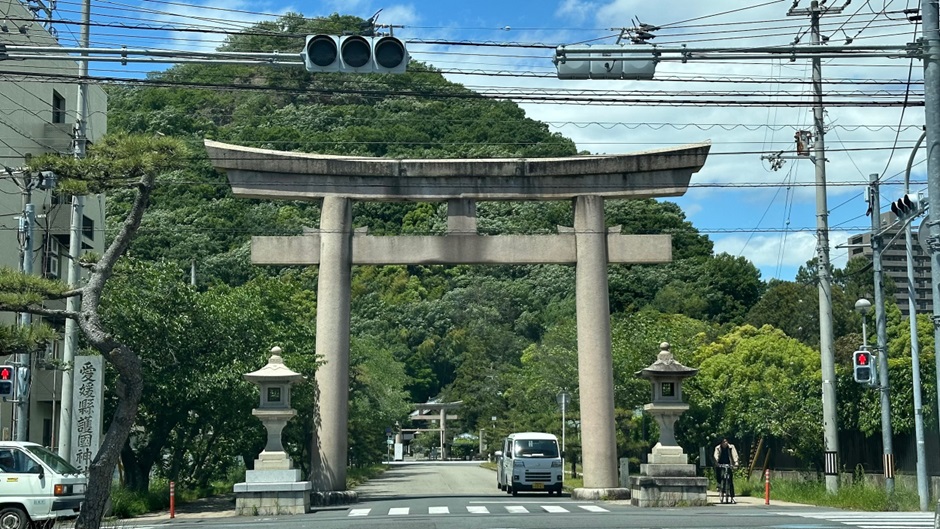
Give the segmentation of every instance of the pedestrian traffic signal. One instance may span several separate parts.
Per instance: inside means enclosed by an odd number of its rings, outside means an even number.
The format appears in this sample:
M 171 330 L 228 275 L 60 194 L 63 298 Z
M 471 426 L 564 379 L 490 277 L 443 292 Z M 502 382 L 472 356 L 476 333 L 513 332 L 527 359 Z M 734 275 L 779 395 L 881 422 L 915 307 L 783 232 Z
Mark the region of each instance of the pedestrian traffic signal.
M 925 209 L 924 199 L 917 193 L 911 193 L 906 195 L 891 203 L 891 211 L 897 216 L 899 220 L 905 220 L 916 217 Z
M 853 374 L 855 382 L 866 383 L 871 383 L 874 378 L 874 368 L 872 360 L 873 358 L 870 352 L 866 351 L 855 351 L 853 354 Z
M 0 368 L 0 398 L 12 398 L 14 395 L 14 383 L 15 367 L 7 365 L 2 365 Z
M 355 35 L 341 36 L 320 34 L 308 36 L 301 55 L 306 69 L 311 72 L 374 73 L 405 73 L 409 57 L 404 41 L 392 36 L 380 36 L 376 37 Z

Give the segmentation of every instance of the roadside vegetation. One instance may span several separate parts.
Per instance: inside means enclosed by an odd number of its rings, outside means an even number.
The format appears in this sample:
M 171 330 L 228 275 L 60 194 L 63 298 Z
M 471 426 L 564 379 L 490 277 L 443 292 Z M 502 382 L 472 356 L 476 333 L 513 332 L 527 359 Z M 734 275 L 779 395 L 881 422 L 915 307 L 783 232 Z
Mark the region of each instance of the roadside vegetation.
M 319 202 L 236 199 L 201 147 L 204 138 L 254 147 L 352 156 L 514 158 L 577 155 L 575 144 L 543 123 L 532 121 L 514 102 L 488 100 L 415 60 L 405 75 L 352 76 L 257 66 L 184 64 L 151 75 L 146 83 L 108 86 L 110 138 L 91 150 L 83 166 L 68 157 L 57 169 L 81 180 L 81 167 L 96 170 L 84 188 L 113 173 L 126 176 L 129 161 L 147 177 L 136 188 L 125 177 L 106 189 L 108 238 L 125 242 L 123 257 L 108 254 L 108 276 L 95 284 L 95 306 L 85 309 L 135 360 L 133 378 L 109 366 L 105 415 L 122 426 L 96 478 L 93 505 L 102 510 L 118 458 L 124 489 L 111 494 L 115 513 L 159 508 L 165 482 L 174 481 L 182 498 L 228 489 L 265 445 L 265 430 L 251 412 L 258 402 L 258 390 L 241 376 L 264 365 L 272 346 L 282 347 L 285 364 L 313 381 L 316 371 L 317 267 L 252 266 L 250 237 L 299 235 L 319 227 Z M 823 452 L 816 262 L 807 262 L 793 281 L 762 280 L 758 269 L 744 257 L 721 253 L 677 204 L 664 200 L 605 200 L 605 221 L 625 234 L 671 234 L 674 261 L 657 265 L 610 265 L 609 282 L 617 456 L 629 458 L 634 471 L 658 439 L 657 427 L 642 407 L 650 401 L 650 383 L 634 375 L 655 360 L 661 342 L 670 342 L 676 360 L 699 371 L 682 388 L 690 408 L 677 422 L 676 437 L 694 462 L 724 436 L 733 440 L 742 458 L 777 468 L 820 468 Z M 580 410 L 574 267 L 557 265 L 501 266 L 355 266 L 352 272 L 349 419 L 349 474 L 352 485 L 378 472 L 387 453 L 387 430 L 418 428 L 408 418 L 415 404 L 436 400 L 463 402 L 448 431 L 459 437 L 451 453 L 470 459 L 514 430 L 560 433 L 565 420 L 567 461 L 580 462 Z M 832 290 L 841 464 L 880 473 L 880 407 L 878 393 L 852 381 L 850 354 L 863 342 L 861 316 L 853 310 L 856 299 L 873 296 L 872 276 L 863 257 L 833 270 Z M 337 14 L 317 20 L 291 13 L 228 37 L 224 51 L 299 50 L 306 34 L 355 30 L 363 20 Z M 353 205 L 353 224 L 373 235 L 441 235 L 447 229 L 447 204 L 362 202 Z M 478 226 L 481 234 L 553 234 L 574 221 L 571 202 L 477 203 Z M 910 324 L 890 300 L 886 317 L 894 435 L 904 439 L 914 434 Z M 303 474 L 309 473 L 316 392 L 312 382 L 294 385 L 290 401 L 299 414 L 283 430 L 284 447 Z M 0 310 L 48 313 L 42 302 L 66 296 L 65 285 L 38 277 L 27 282 L 13 270 L 0 272 Z M 936 395 L 932 322 L 926 315 L 919 322 L 922 395 Z M 0 335 L 0 354 L 45 350 L 51 331 Z M 814 485 L 775 485 L 774 497 L 814 493 Z M 922 410 L 928 432 L 937 432 L 936 400 L 926 398 Z M 895 497 L 861 504 L 890 508 L 910 505 L 904 490 Z M 135 236 L 119 235 L 127 217 L 140 220 Z M 430 451 L 439 442 L 434 431 L 414 442 Z M 556 402 L 561 390 L 572 396 L 564 419 Z M 123 399 L 124 379 L 133 381 L 133 401 Z M 85 335 L 82 354 L 94 354 L 96 344 Z M 845 488 L 858 497 L 878 492 Z M 143 186 L 150 201 L 138 200 Z

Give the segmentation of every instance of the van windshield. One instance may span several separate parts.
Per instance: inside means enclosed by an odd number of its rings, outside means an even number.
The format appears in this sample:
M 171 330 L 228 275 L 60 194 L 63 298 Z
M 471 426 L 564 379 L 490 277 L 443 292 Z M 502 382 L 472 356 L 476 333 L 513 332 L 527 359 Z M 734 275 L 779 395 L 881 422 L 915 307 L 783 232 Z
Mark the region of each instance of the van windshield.
M 538 439 L 534 440 L 516 440 L 514 443 L 514 448 L 513 452 L 515 457 L 530 458 L 557 458 L 559 454 L 557 443 L 555 440 L 547 439 Z
M 24 448 L 44 463 L 54 471 L 59 474 L 80 474 L 80 471 L 55 453 L 41 446 L 25 446 Z

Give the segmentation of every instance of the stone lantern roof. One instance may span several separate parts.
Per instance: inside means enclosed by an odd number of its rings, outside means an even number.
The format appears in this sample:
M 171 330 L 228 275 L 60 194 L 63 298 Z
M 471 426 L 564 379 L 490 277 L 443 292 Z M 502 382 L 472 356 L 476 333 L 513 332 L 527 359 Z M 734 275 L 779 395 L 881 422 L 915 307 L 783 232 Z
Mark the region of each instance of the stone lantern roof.
M 660 344 L 660 351 L 656 361 L 648 367 L 635 373 L 640 377 L 649 379 L 655 377 L 671 376 L 678 377 L 689 377 L 695 375 L 698 371 L 698 369 L 687 367 L 676 361 L 670 350 L 670 345 L 667 341 Z
M 282 349 L 276 346 L 271 349 L 271 354 L 266 365 L 260 369 L 243 375 L 246 380 L 259 385 L 263 384 L 278 383 L 286 382 L 291 383 L 300 381 L 304 379 L 303 375 L 293 371 L 285 365 L 281 356 Z

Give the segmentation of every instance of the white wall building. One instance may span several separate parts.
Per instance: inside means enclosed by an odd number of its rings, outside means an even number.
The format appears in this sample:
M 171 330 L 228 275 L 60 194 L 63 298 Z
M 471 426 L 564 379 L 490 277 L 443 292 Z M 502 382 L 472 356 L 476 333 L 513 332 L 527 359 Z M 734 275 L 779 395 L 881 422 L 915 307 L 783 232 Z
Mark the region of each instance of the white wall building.
M 24 209 L 26 175 L 20 171 L 28 157 L 51 152 L 71 154 L 78 98 L 78 62 L 66 60 L 7 60 L 0 60 L 0 199 L 0 266 L 20 269 L 22 261 L 19 222 Z M 36 220 L 33 241 L 33 273 L 67 280 L 71 197 L 58 194 L 53 186 L 42 185 L 31 190 L 29 200 L 35 207 Z M 43 367 L 50 358 L 61 358 L 61 339 L 43 358 L 31 358 L 32 370 L 28 440 L 55 447 L 61 377 L 57 372 Z M 57 41 L 30 8 L 36 6 L 15 0 L 0 0 L 4 18 L 0 19 L 0 45 L 58 46 Z M 82 238 L 82 250 L 102 253 L 104 249 L 104 195 L 94 195 L 85 198 Z M 86 134 L 91 144 L 106 133 L 107 97 L 102 87 L 90 85 L 88 91 L 88 119 Z M 0 407 L 0 438 L 9 439 L 14 435 L 12 405 L 4 402 Z M 16 315 L 0 312 L 0 325 L 17 325 Z M 16 358 L 0 350 L 0 363 L 11 365 Z M 64 330 L 64 321 L 46 321 L 54 326 Z M 64 300 L 55 307 L 65 308 Z

